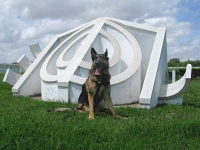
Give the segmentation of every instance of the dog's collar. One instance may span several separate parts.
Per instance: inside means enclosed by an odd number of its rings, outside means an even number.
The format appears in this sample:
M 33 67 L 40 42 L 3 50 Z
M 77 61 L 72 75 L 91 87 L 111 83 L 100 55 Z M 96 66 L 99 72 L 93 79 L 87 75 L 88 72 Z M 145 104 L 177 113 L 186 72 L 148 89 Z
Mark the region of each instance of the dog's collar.
M 101 84 L 101 80 L 99 78 L 97 82 L 99 84 Z

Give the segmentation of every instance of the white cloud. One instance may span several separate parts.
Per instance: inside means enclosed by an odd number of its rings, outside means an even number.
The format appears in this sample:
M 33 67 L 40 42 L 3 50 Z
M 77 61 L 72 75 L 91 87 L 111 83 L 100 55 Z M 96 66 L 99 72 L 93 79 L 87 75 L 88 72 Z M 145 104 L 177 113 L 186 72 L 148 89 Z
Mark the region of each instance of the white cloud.
M 184 57 L 183 52 L 189 50 L 189 48 L 196 49 L 194 45 L 200 41 L 192 39 L 192 42 L 189 42 L 190 46 L 187 45 L 191 31 L 191 23 L 186 21 L 178 21 L 175 17 L 176 14 L 181 12 L 179 7 L 176 6 L 181 0 L 170 0 L 166 1 L 154 0 L 147 0 L 143 1 L 133 0 L 120 1 L 112 0 L 100 0 L 96 1 L 92 0 L 82 0 L 64 1 L 47 0 L 49 1 L 41 0 L 19 0 L 15 1 L 11 0 L 0 0 L 0 41 L 0 63 L 7 62 L 13 62 L 20 58 L 23 53 L 31 57 L 31 54 L 27 45 L 37 42 L 39 42 L 42 48 L 47 44 L 52 37 L 56 34 L 62 33 L 70 29 L 99 17 L 112 17 L 135 22 L 142 23 L 157 27 L 167 27 L 168 51 L 170 57 L 174 55 L 180 55 Z M 186 39 L 182 39 L 184 36 Z M 183 48 L 182 45 L 186 45 Z
M 38 38 L 46 34 L 53 33 L 57 34 L 55 33 L 63 32 L 64 27 L 66 26 L 66 22 L 64 22 L 60 20 L 53 20 L 46 19 L 42 20 L 39 20 L 34 22 L 34 24 L 29 27 L 26 28 L 22 30 L 22 33 L 20 38 L 23 40 L 27 39 L 27 40 L 31 39 Z
M 173 17 L 157 17 L 159 18 L 154 18 L 144 19 L 144 24 L 145 24 L 156 27 L 167 27 L 167 35 L 168 51 L 169 59 L 174 57 L 179 58 L 183 59 L 184 61 L 185 57 L 189 57 L 188 53 L 189 51 L 191 52 L 192 50 L 190 40 L 191 39 L 185 40 L 185 37 L 189 36 L 191 34 L 192 28 L 192 24 L 189 22 L 179 22 Z M 192 57 L 191 55 L 190 57 Z M 186 54 L 188 55 L 185 55 Z M 193 58 L 194 60 L 194 57 Z
M 48 18 L 53 19 L 57 19 L 59 18 L 63 20 L 67 19 L 71 19 L 78 18 L 83 21 L 83 20 L 87 21 L 101 16 L 109 16 L 126 19 L 137 18 L 149 13 L 152 17 L 159 16 L 163 15 L 165 9 L 172 9 L 174 5 L 175 5 L 181 0 L 170 0 L 166 1 L 152 0 L 147 0 L 143 1 L 133 0 L 120 1 L 112 0 L 106 1 L 108 0 L 100 0 L 96 1 L 92 0 L 80 0 L 66 1 L 62 1 L 48 0 L 48 2 L 43 0 L 36 0 L 32 1 L 22 0 L 14 1 L 9 5 L 19 13 L 23 18 L 27 18 L 35 20 Z
M 153 18 L 147 19 L 144 20 L 145 24 L 156 27 L 167 27 L 168 42 L 174 41 L 177 38 L 181 36 L 188 35 L 191 33 L 191 23 L 187 22 L 178 22 L 175 18 L 171 17 L 161 17 L 157 18 Z
M 176 8 L 167 9 L 163 12 L 167 15 L 173 15 L 177 13 L 178 13 L 179 9 L 180 8 L 178 8 L 174 7 Z

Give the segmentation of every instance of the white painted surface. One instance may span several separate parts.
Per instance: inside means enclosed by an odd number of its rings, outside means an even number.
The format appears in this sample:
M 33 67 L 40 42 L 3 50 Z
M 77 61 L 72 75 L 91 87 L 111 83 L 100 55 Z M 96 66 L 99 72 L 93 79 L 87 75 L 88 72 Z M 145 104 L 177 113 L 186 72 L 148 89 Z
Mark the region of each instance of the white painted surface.
M 49 82 L 41 81 L 41 89 L 42 93 L 41 96 L 42 94 L 42 99 L 45 100 L 57 101 L 58 99 L 58 93 L 57 95 L 58 91 L 58 87 L 56 82 Z
M 41 47 L 40 49 L 39 43 L 35 43 L 30 45 L 29 46 L 29 47 L 32 53 L 35 58 L 38 57 L 38 56 L 41 52 Z
M 72 58 L 69 64 L 66 68 L 65 71 L 61 77 L 58 77 L 58 86 L 64 87 L 68 87 L 68 86 L 70 79 L 74 73 L 76 69 L 82 60 L 85 55 L 85 54 L 90 47 L 96 37 L 98 33 L 102 27 L 105 21 L 104 19 L 99 19 L 98 21 L 91 30 L 90 32 L 80 47 Z
M 150 56 L 151 56 L 154 44 L 156 35 L 156 32 L 149 31 L 147 30 L 143 30 L 135 28 L 127 27 L 128 31 L 135 37 L 141 48 L 142 55 L 141 72 L 142 86 L 146 75 L 146 72 L 149 64 Z
M 111 97 L 114 104 L 130 104 L 136 102 L 140 101 L 139 100 L 141 85 L 141 73 L 140 69 L 142 68 L 139 68 L 137 72 L 131 77 L 125 80 L 125 81 L 118 84 L 113 85 L 111 88 Z
M 35 70 L 36 71 L 32 73 L 30 77 L 18 92 L 18 90 L 15 91 L 14 87 L 12 90 L 12 92 L 15 94 L 26 96 L 37 95 L 41 94 L 41 79 L 39 75 L 39 71 L 41 66 L 40 66 Z M 19 82 L 23 76 L 22 76 L 14 86 L 18 83 L 19 83 Z
M 183 101 L 181 100 L 183 95 L 183 94 L 188 87 L 191 79 L 191 74 L 192 68 L 191 64 L 188 64 L 186 70 L 186 71 L 183 77 L 179 80 L 173 83 L 169 84 L 163 84 L 161 87 L 159 95 L 159 100 L 161 101 L 165 100 L 169 100 L 170 103 L 170 101 L 180 99 L 179 101 Z M 166 103 L 169 102 L 167 101 L 163 101 Z
M 68 87 L 60 87 L 59 85 L 58 90 L 58 101 L 67 102 L 69 102 L 69 91 Z
M 172 83 L 176 82 L 176 70 L 172 70 Z
M 69 89 L 70 93 L 69 91 L 69 96 L 70 102 L 75 103 L 79 102 L 78 101 L 78 99 L 82 89 L 82 88 L 83 87 L 78 84 L 71 82 L 73 83 L 70 83 Z
M 149 63 L 144 81 L 141 93 L 139 102 L 141 107 L 147 108 L 151 108 L 155 107 L 158 103 L 158 97 L 160 88 L 163 83 L 166 82 L 167 76 L 166 77 L 167 71 L 167 51 L 165 33 L 166 29 L 164 28 L 158 30 L 155 40 Z
M 49 53 L 49 50 L 50 52 L 55 45 L 56 47 L 56 44 L 54 43 L 56 43 L 58 39 L 58 35 L 56 35 L 45 48 L 40 54 L 34 61 L 26 71 L 23 75 L 17 82 L 13 87 L 12 90 L 13 93 L 19 93 L 22 88 L 24 88 L 24 87 L 30 79 L 30 77 L 33 81 L 34 83 L 35 78 L 40 78 L 39 74 L 36 74 L 36 76 L 32 78 L 31 78 L 34 73 L 34 72 L 38 71 L 39 73 L 38 68 L 40 71 L 40 68 L 43 62 Z M 32 88 L 37 89 L 41 89 L 41 82 L 36 83 L 38 84 L 34 84 L 35 87 L 34 88 L 33 85 L 26 85 L 28 86 L 32 86 L 33 87 Z M 35 92 L 34 91 L 30 91 L 28 92 L 32 94 L 30 95 L 34 95 Z M 23 95 L 22 93 L 21 95 Z M 41 91 L 40 92 L 41 94 Z
M 21 68 L 25 71 L 27 70 L 32 63 L 28 58 L 26 55 L 22 55 L 22 56 L 17 62 Z
M 7 69 L 7 70 L 4 77 L 3 82 L 5 82 L 11 85 L 13 85 L 20 79 L 21 75 L 11 70 L 12 69 Z

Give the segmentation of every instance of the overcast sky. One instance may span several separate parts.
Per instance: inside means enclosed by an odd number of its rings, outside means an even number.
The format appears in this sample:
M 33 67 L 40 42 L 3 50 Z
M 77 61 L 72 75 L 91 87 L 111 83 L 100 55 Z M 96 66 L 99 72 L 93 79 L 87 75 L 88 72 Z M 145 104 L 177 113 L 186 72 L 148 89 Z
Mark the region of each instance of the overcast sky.
M 192 59 L 190 60 L 196 59 L 200 60 L 200 0 L 125 0 L 0 0 L 0 63 L 11 63 L 16 62 L 24 53 L 33 61 L 32 53 L 31 55 L 28 45 L 38 42 L 42 49 L 45 47 L 54 35 L 65 32 L 78 26 L 100 17 L 111 17 L 156 27 L 167 27 L 168 58 L 180 58 L 181 60 Z

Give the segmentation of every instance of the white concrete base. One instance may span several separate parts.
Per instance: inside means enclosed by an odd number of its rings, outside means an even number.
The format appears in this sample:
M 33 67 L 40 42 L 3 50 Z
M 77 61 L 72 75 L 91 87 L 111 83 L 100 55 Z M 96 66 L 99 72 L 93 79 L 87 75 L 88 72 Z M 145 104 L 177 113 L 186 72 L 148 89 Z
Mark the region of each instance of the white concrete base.
M 144 104 L 140 103 L 140 108 L 146 109 L 150 109 L 153 108 L 149 105 L 151 104 Z
M 53 101 L 57 101 L 58 99 L 58 93 L 57 95 L 58 91 L 58 88 L 57 83 L 53 82 L 55 83 L 51 82 L 46 82 L 45 84 L 45 81 L 41 81 L 41 90 L 42 94 L 41 92 L 42 99 L 46 101 L 50 100 Z

